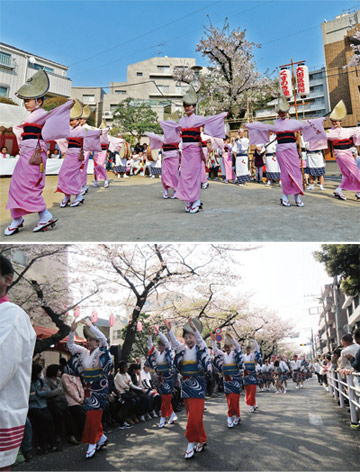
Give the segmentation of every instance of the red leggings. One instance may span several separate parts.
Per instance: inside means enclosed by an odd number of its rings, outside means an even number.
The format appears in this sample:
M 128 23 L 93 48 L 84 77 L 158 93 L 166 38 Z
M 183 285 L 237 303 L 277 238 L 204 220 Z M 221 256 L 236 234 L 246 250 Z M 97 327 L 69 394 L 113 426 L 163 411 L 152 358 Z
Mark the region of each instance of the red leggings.
M 165 418 L 170 416 L 173 412 L 172 403 L 171 404 L 172 394 L 164 394 L 162 395 L 161 396 L 161 417 Z
M 256 404 L 256 398 L 255 400 L 256 394 L 256 390 L 257 386 L 255 385 L 245 385 L 245 392 L 246 404 L 249 406 L 255 406 Z
M 227 393 L 226 396 L 228 407 L 228 417 L 230 417 L 235 416 L 240 417 L 240 409 L 239 404 L 240 398 L 240 394 L 232 393 Z
M 203 420 L 203 415 L 205 400 L 200 398 L 185 398 L 184 402 L 187 414 L 187 425 L 185 433 L 188 442 L 195 442 L 204 443 L 208 440 L 204 429 Z
M 99 441 L 103 433 L 102 418 L 103 410 L 88 410 L 86 414 L 86 421 L 82 437 L 82 443 L 95 444 Z

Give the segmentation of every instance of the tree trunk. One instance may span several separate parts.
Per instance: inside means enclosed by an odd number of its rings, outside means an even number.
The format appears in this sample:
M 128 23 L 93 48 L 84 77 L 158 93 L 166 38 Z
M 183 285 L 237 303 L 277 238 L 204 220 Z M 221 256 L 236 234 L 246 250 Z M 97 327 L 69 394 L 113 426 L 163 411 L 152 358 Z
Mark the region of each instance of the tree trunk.
M 128 361 L 131 353 L 132 348 L 135 338 L 137 327 L 137 322 L 141 313 L 141 311 L 144 305 L 148 295 L 146 290 L 137 300 L 136 306 L 133 310 L 131 320 L 128 325 L 126 331 L 124 342 L 122 348 L 122 359 Z

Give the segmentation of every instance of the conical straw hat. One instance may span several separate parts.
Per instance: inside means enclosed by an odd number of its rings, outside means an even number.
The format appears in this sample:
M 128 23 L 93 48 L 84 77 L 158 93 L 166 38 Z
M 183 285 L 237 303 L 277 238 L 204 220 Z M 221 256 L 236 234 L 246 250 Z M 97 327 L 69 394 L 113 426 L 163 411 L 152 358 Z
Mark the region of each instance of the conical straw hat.
M 285 113 L 289 111 L 290 110 L 290 106 L 285 97 L 283 96 L 278 99 L 278 102 L 275 108 L 276 112 L 283 112 Z
M 344 101 L 342 100 L 340 100 L 336 105 L 329 116 L 330 120 L 335 121 L 341 121 L 346 117 L 347 113 L 346 107 Z
M 224 345 L 232 346 L 233 345 L 233 341 L 231 337 L 227 334 L 225 336 Z
M 99 128 L 100 129 L 105 129 L 109 127 L 107 126 L 105 120 L 103 120 L 100 125 Z
M 73 120 L 80 119 L 82 115 L 83 111 L 83 107 L 81 103 L 76 99 L 73 107 L 71 108 L 70 113 L 70 120 Z
M 198 331 L 201 333 L 203 328 L 201 321 L 199 319 L 195 318 L 196 319 L 192 319 L 192 321 Z M 186 332 L 193 334 L 195 333 L 188 321 L 187 321 L 182 329 Z
M 185 94 L 183 98 L 183 103 L 187 105 L 196 105 L 197 101 L 197 96 L 194 88 L 190 85 Z
M 43 97 L 49 89 L 50 85 L 49 78 L 46 72 L 43 69 L 39 70 L 22 85 L 16 93 L 16 96 L 22 99 L 37 98 Z
M 83 119 L 88 119 L 90 117 L 91 113 L 91 109 L 89 105 L 84 105 L 83 107 L 83 111 L 81 117 Z

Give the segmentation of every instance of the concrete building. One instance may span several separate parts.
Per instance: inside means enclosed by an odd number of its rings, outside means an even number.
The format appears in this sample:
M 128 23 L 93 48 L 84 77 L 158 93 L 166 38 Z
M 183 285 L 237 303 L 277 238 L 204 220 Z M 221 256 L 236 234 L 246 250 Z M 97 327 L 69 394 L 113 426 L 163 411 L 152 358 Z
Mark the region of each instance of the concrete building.
M 343 305 L 342 304 L 342 309 L 346 310 L 348 320 L 347 322 L 349 329 L 353 330 L 359 328 L 360 328 L 360 295 L 359 293 L 355 296 L 347 296 Z
M 348 312 L 345 306 L 345 297 L 335 280 L 334 283 L 325 285 L 321 297 L 323 305 L 323 309 L 320 314 L 318 327 L 318 333 L 316 337 L 316 345 L 318 350 L 318 354 L 325 354 L 333 351 L 336 346 L 340 344 L 341 338 L 348 330 L 347 326 L 349 322 L 348 317 Z
M 20 105 L 24 102 L 15 96 L 15 92 L 25 83 L 25 81 L 40 69 L 44 69 L 48 73 L 50 81 L 50 88 L 46 95 L 48 98 L 56 96 L 70 97 L 71 89 L 71 79 L 66 76 L 68 67 L 53 61 L 0 42 L 0 96 L 9 98 Z
M 95 125 L 98 126 L 102 123 L 104 97 L 106 93 L 103 88 L 97 87 L 72 87 L 71 92 L 71 98 L 80 100 L 84 104 L 88 104 L 93 112 L 95 112 Z
M 350 46 L 354 41 L 353 35 L 356 30 L 360 30 L 360 9 L 352 12 L 346 12 L 337 16 L 331 21 L 324 21 L 321 25 L 327 75 L 328 87 L 330 99 L 330 105 L 332 109 L 340 99 L 343 99 L 347 107 L 348 115 L 343 122 L 344 126 L 357 126 L 360 122 L 360 99 L 359 95 L 360 85 L 360 76 L 358 67 L 344 67 L 349 63 L 350 59 L 353 55 L 353 51 Z
M 127 66 L 127 82 L 111 82 L 108 94 L 104 95 L 102 118 L 106 120 L 107 125 L 111 126 L 113 119 L 113 113 L 119 103 L 129 97 L 137 101 L 148 103 L 157 114 L 160 121 L 177 110 L 182 111 L 182 98 L 188 86 L 183 83 L 179 83 L 174 79 L 173 75 L 175 68 L 183 68 L 188 69 L 195 65 L 195 58 L 172 58 L 166 57 L 155 57 Z
M 297 97 L 298 118 L 303 119 L 314 118 L 323 116 L 330 111 L 329 96 L 327 86 L 326 70 L 324 66 L 321 69 L 309 70 L 310 94 L 304 100 Z M 273 100 L 267 104 L 264 108 L 255 111 L 253 115 L 254 121 L 262 121 L 273 120 L 277 118 L 277 114 L 275 111 L 277 100 Z M 293 97 L 289 102 L 290 106 L 290 116 L 295 119 L 295 102 Z

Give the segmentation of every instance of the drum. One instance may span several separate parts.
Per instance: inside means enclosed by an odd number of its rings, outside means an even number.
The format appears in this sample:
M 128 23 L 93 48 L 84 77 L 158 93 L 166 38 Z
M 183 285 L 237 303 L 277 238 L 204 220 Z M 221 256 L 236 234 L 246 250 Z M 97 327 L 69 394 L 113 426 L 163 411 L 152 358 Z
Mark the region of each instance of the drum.
M 148 146 L 147 149 L 147 159 L 148 161 L 152 161 L 156 162 L 157 161 L 159 156 L 158 151 L 159 150 L 151 150 L 150 146 Z
M 129 158 L 131 154 L 130 149 L 130 145 L 125 140 L 122 144 L 121 148 L 119 152 L 119 155 L 121 159 L 127 159 Z

